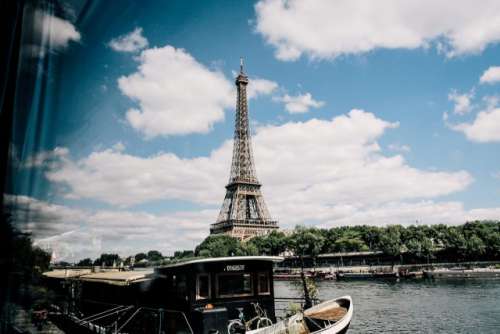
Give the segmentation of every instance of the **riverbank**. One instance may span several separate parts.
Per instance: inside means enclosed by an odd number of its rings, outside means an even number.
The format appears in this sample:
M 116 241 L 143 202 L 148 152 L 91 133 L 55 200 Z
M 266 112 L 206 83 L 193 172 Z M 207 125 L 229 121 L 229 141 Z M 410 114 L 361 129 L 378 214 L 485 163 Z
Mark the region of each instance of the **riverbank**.
M 373 278 L 395 278 L 399 277 L 416 278 L 423 278 L 423 271 L 430 271 L 437 268 L 442 269 L 465 268 L 472 269 L 476 268 L 499 267 L 500 261 L 476 261 L 472 262 L 444 262 L 417 264 L 380 265 L 374 266 L 363 265 L 338 267 L 330 266 L 323 266 L 303 268 L 307 277 L 323 280 L 329 280 L 336 279 L 340 273 L 351 273 L 355 274 L 372 273 L 388 274 L 389 273 L 396 273 L 399 275 L 377 275 L 373 275 Z M 300 279 L 301 267 L 277 267 L 275 270 L 275 280 L 296 280 Z M 365 278 L 370 278 L 367 274 Z

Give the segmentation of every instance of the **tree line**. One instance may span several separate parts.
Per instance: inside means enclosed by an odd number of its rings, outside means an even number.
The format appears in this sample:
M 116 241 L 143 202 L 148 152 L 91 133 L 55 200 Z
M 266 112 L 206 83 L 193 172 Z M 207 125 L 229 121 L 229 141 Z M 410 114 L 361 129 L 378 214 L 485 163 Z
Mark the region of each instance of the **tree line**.
M 211 235 L 195 248 L 194 255 L 199 256 L 264 255 L 280 255 L 286 253 L 298 256 L 316 256 L 320 254 L 346 252 L 380 252 L 386 255 L 395 257 L 406 254 L 414 258 L 429 260 L 441 254 L 446 254 L 455 256 L 457 260 L 479 260 L 485 258 L 500 258 L 500 221 L 475 221 L 456 226 L 451 226 L 442 224 L 432 225 L 412 225 L 405 227 L 401 225 L 389 225 L 385 227 L 367 226 L 369 225 L 335 227 L 328 229 L 322 229 L 311 227 L 298 226 L 290 233 L 274 231 L 267 235 L 256 237 L 243 243 L 236 239 L 223 235 Z
M 167 258 L 157 251 L 151 251 L 122 259 L 116 254 L 103 254 L 95 260 L 87 259 L 80 261 L 77 265 L 102 265 L 109 266 L 123 262 L 126 266 L 132 264 L 132 258 L 135 265 L 140 264 L 145 258 L 149 264 L 160 264 L 198 257 L 213 257 L 255 255 L 294 255 L 300 257 L 314 257 L 320 254 L 354 252 L 376 252 L 396 258 L 403 255 L 422 261 L 429 261 L 443 256 L 457 261 L 491 259 L 500 259 L 500 221 L 473 221 L 461 225 L 453 226 L 441 224 L 431 225 L 412 225 L 405 227 L 401 225 L 390 225 L 382 227 L 364 225 L 335 227 L 328 229 L 322 229 L 313 227 L 297 226 L 294 230 L 286 232 L 280 231 L 274 231 L 264 236 L 259 236 L 245 242 L 226 235 L 210 235 L 206 238 L 193 250 L 186 250 L 176 251 L 172 256 Z

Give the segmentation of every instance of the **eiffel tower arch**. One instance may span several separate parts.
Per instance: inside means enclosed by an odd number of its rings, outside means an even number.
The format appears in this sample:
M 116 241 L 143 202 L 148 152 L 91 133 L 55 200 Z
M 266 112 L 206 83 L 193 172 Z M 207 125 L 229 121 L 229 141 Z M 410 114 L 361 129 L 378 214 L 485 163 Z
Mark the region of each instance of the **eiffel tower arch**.
M 210 234 L 227 234 L 245 241 L 255 236 L 266 234 L 273 230 L 278 229 L 278 223 L 271 218 L 260 189 L 261 187 L 256 175 L 250 135 L 247 97 L 248 78 L 243 71 L 243 63 L 240 64 L 240 72 L 236 78 L 235 82 L 237 89 L 237 103 L 236 107 L 234 141 L 232 160 L 229 182 L 226 186 L 226 194 L 217 221 L 210 226 Z

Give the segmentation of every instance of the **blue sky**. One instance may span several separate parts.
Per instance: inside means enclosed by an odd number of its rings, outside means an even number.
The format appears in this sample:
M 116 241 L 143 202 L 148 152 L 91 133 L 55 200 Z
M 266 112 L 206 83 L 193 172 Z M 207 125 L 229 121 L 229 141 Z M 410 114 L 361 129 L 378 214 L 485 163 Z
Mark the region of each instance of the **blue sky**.
M 308 7 L 301 1 L 268 1 L 255 2 L 216 1 L 190 2 L 183 1 L 97 2 L 86 7 L 78 2 L 68 2 L 61 11 L 36 10 L 34 18 L 47 28 L 39 33 L 48 35 L 25 62 L 40 64 L 31 75 L 47 78 L 47 89 L 34 97 L 30 112 L 33 116 L 43 100 L 43 118 L 29 117 L 28 131 L 23 147 L 15 147 L 15 158 L 19 162 L 9 200 L 20 208 L 26 225 L 40 245 L 53 249 L 57 259 L 76 259 L 112 250 L 124 255 L 155 248 L 169 254 L 177 249 L 190 249 L 208 234 L 209 224 L 216 221 L 229 173 L 235 99 L 234 76 L 242 56 L 250 79 L 250 113 L 257 173 L 271 214 L 284 229 L 300 224 L 323 227 L 356 224 L 462 223 L 471 219 L 500 219 L 500 110 L 497 102 L 500 85 L 499 51 L 500 30 L 493 25 L 500 19 L 500 5 L 492 0 L 479 9 L 472 1 L 402 2 L 384 1 L 378 6 L 357 2 L 318 2 Z M 448 12 L 446 20 L 435 13 Z

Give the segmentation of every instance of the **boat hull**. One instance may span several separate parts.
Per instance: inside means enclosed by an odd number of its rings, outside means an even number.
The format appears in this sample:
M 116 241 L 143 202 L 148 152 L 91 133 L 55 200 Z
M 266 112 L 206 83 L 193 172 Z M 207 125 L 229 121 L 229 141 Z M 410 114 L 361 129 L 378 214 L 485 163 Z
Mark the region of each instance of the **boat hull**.
M 314 306 L 303 313 L 298 314 L 287 319 L 281 321 L 269 327 L 255 330 L 247 332 L 247 334 L 283 334 L 287 333 L 334 334 L 347 333 L 353 316 L 353 304 L 350 296 L 344 296 L 336 299 L 327 301 Z M 345 307 L 346 311 L 342 315 L 340 319 L 336 320 L 325 320 L 325 311 L 341 308 Z M 313 319 L 315 324 L 319 326 L 325 326 L 321 328 L 311 328 L 310 325 L 309 319 Z M 320 313 L 323 317 L 319 317 Z
M 500 270 L 496 269 L 486 270 L 479 270 L 444 270 L 424 271 L 424 277 L 432 279 L 461 279 L 482 278 L 496 278 L 500 279 Z

